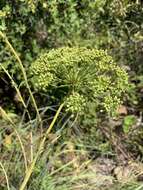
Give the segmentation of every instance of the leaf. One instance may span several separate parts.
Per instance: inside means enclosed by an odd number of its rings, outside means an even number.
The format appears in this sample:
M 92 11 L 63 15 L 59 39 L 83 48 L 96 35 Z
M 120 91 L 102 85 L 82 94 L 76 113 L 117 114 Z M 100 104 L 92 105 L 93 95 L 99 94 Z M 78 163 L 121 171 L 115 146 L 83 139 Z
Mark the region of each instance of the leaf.
M 136 123 L 136 117 L 133 115 L 129 115 L 125 117 L 123 123 L 123 129 L 124 133 L 128 133 L 129 132 L 131 127 Z
M 3 144 L 5 147 L 10 148 L 10 147 L 12 144 L 12 134 L 14 133 L 9 134 L 11 135 L 5 135 L 5 140 L 4 138 Z

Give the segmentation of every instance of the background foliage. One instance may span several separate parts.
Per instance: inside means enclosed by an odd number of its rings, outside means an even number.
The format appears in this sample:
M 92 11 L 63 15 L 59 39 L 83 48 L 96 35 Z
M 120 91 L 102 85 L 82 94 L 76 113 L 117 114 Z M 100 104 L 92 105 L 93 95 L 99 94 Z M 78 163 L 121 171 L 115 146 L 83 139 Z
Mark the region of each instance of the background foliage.
M 87 165 L 91 160 L 96 161 L 96 158 L 107 157 L 118 165 L 126 165 L 120 171 L 115 174 L 106 172 L 115 180 L 119 179 L 118 175 L 122 173 L 122 179 L 126 178 L 123 174 L 126 170 L 128 166 L 128 160 L 133 162 L 137 159 L 140 163 L 133 163 L 139 167 L 138 173 L 142 173 L 142 158 L 143 154 L 142 139 L 143 130 L 142 126 L 143 98 L 143 66 L 142 62 L 143 58 L 143 4 L 141 0 L 38 0 L 0 0 L 0 31 L 4 32 L 11 43 L 18 53 L 27 72 L 35 62 L 40 53 L 48 52 L 53 48 L 58 48 L 63 46 L 95 48 L 100 49 L 107 50 L 108 54 L 112 56 L 117 64 L 124 68 L 129 74 L 132 87 L 128 93 L 123 97 L 125 104 L 118 110 L 119 116 L 114 120 L 106 120 L 105 115 L 99 119 L 99 113 L 91 102 L 88 105 L 88 113 L 83 119 L 80 126 L 77 120 L 73 121 L 68 115 L 60 113 L 61 120 L 56 122 L 54 129 L 55 134 L 51 134 L 46 140 L 46 145 L 41 157 L 38 161 L 28 185 L 28 189 L 35 189 L 41 187 L 41 189 L 47 189 L 47 182 L 50 189 L 73 189 L 79 185 L 87 185 L 92 188 L 90 179 L 85 175 L 88 169 Z M 6 74 L 0 67 L 0 104 L 4 109 L 9 117 L 14 123 L 15 128 L 21 136 L 21 139 L 24 145 L 28 167 L 36 153 L 39 142 L 40 132 L 39 126 L 33 118 L 29 121 L 18 96 L 13 85 Z M 12 189 L 17 189 L 23 180 L 25 169 L 23 163 L 23 154 L 17 136 L 13 131 L 12 126 L 0 115 L 0 149 L 1 147 L 0 157 L 8 175 L 10 184 Z M 2 39 L 0 39 L 0 62 L 7 70 L 13 78 L 21 92 L 26 103 L 29 103 L 29 96 L 25 87 L 22 75 L 16 60 L 10 52 Z M 50 107 L 46 107 L 48 101 L 50 106 L 55 100 L 56 97 L 58 101 L 61 97 L 57 97 L 57 93 L 53 90 L 49 94 L 32 89 L 39 109 L 42 116 L 46 115 L 43 119 L 43 131 L 45 132 L 57 108 L 57 104 Z M 138 185 L 128 184 L 123 183 L 119 189 L 135 189 Z M 0 170 L 0 183 L 5 190 L 6 182 L 2 170 Z M 28 106 L 31 116 L 35 116 L 33 105 Z M 99 167 L 104 169 L 104 164 L 105 160 L 101 158 Z M 72 100 L 79 103 L 76 95 Z M 134 180 L 129 180 L 129 176 L 126 176 L 129 183 Z M 82 180 L 78 180 L 80 176 L 80 172 Z M 103 170 L 98 173 L 103 174 Z M 92 183 L 94 189 L 96 185 Z M 67 151 L 68 156 L 64 155 Z M 85 103 L 81 100 L 80 103 Z M 92 168 L 97 168 L 93 165 Z M 141 181 L 142 176 L 139 176 Z M 139 189 L 143 188 L 140 185 Z

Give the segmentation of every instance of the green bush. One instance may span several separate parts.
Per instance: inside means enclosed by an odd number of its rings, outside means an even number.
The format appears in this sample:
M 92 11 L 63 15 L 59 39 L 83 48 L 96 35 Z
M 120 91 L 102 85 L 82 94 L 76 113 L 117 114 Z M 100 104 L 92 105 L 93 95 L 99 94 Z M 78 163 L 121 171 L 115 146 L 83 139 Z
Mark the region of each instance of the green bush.
M 29 66 L 28 62 L 32 61 L 34 57 L 38 54 L 41 48 L 54 48 L 65 45 L 74 44 L 79 44 L 79 46 L 85 45 L 95 47 L 107 48 L 117 58 L 119 62 L 132 65 L 134 69 L 142 67 L 139 64 L 141 57 L 142 35 L 142 30 L 143 12 L 141 3 L 132 2 L 128 0 L 123 1 L 117 0 L 100 0 L 92 1 L 88 0 L 84 1 L 74 0 L 76 1 L 70 0 L 65 1 L 61 0 L 39 0 L 35 1 L 29 0 L 19 0 L 9 1 L 1 0 L 0 7 L 0 30 L 6 33 L 13 45 L 19 53 L 21 58 L 25 61 L 25 66 Z M 5 63 L 5 66 L 11 65 L 14 61 L 10 59 L 11 56 L 8 52 L 6 47 L 3 44 L 0 48 L 0 62 Z M 9 68 L 13 74 L 16 72 L 16 63 L 15 66 Z
M 130 67 L 131 69 L 139 73 L 143 72 L 143 68 L 141 63 L 142 57 L 143 27 L 142 22 L 143 24 L 143 12 L 142 3 L 141 1 L 119 0 L 106 0 L 106 1 L 102 8 L 103 11 L 101 11 L 97 14 L 95 22 L 96 23 L 95 25 L 97 29 L 96 32 L 96 39 L 95 43 L 96 45 L 98 41 L 98 46 L 102 48 L 102 47 L 107 48 L 110 53 L 112 53 L 112 55 L 118 62 L 118 64 L 131 66 Z
M 0 7 L 0 30 L 6 33 L 13 45 L 19 53 L 21 57 L 25 62 L 27 67 L 27 61 L 32 61 L 33 57 L 34 57 L 39 53 L 40 49 L 46 47 L 46 48 L 57 47 L 62 45 L 71 43 L 73 38 L 81 37 L 84 33 L 84 38 L 92 32 L 88 30 L 90 28 L 92 31 L 92 26 L 91 21 L 96 9 L 98 11 L 99 6 L 102 4 L 99 0 L 96 2 L 90 2 L 89 0 L 83 1 L 74 1 L 70 0 L 66 1 L 60 0 L 53 0 L 49 1 L 45 0 L 39 0 L 35 1 L 27 0 L 16 0 L 12 1 L 8 0 L 1 0 Z M 7 66 L 12 63 L 9 59 L 10 55 L 7 51 L 6 47 L 1 46 L 0 51 L 1 55 L 0 62 L 4 62 L 6 67 Z M 16 69 L 13 65 L 12 72 L 14 73 Z
M 128 76 L 126 72 L 121 68 L 115 64 L 111 56 L 108 55 L 106 51 L 93 49 L 82 48 L 72 47 L 64 47 L 53 50 L 48 53 L 43 53 L 36 61 L 32 63 L 30 70 L 32 74 L 31 81 L 36 91 L 44 91 L 48 93 L 54 92 L 51 94 L 57 96 L 60 102 L 66 101 L 66 110 L 75 113 L 82 113 L 86 110 L 88 106 L 85 106 L 89 103 L 92 103 L 96 105 L 96 110 L 105 111 L 111 114 L 115 112 L 117 108 L 121 101 L 122 92 L 123 93 L 127 90 L 128 86 Z

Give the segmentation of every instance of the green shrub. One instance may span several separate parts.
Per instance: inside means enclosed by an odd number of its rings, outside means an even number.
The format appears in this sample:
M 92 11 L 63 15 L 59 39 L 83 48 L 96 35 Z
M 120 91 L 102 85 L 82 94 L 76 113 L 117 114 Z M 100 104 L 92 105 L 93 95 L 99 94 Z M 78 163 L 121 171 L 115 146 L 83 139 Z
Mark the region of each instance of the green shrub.
M 92 31 L 88 32 L 88 28 L 92 29 L 92 25 L 91 21 L 96 9 L 96 14 L 98 11 L 98 9 L 103 2 L 98 1 L 94 2 L 90 2 L 90 0 L 82 1 L 79 2 L 78 0 L 74 1 L 70 0 L 65 1 L 61 0 L 53 0 L 49 1 L 45 0 L 39 0 L 35 1 L 31 0 L 13 0 L 15 1 L 7 0 L 1 0 L 0 7 L 0 30 L 6 33 L 13 45 L 19 53 L 22 59 L 26 61 L 25 63 L 27 67 L 27 61 L 30 61 L 39 53 L 40 49 L 45 47 L 48 48 L 62 46 L 60 45 L 71 43 L 73 38 L 80 37 L 84 34 L 84 37 L 88 36 Z M 2 45 L 0 49 L 1 58 L 0 59 L 1 62 L 5 62 L 5 66 L 10 65 L 13 61 L 9 60 L 10 54 L 8 53 L 6 48 Z M 17 71 L 14 65 L 11 72 L 15 73 Z
M 135 62 L 139 64 L 141 57 L 142 31 L 143 12 L 141 3 L 132 2 L 128 0 L 98 0 L 94 1 L 86 0 L 74 0 L 76 1 L 70 0 L 65 1 L 61 0 L 39 0 L 35 1 L 31 0 L 19 0 L 9 1 L 1 0 L 0 7 L 0 30 L 6 33 L 13 45 L 19 53 L 22 59 L 25 60 L 25 64 L 28 68 L 28 63 L 38 54 L 41 48 L 53 48 L 69 44 L 77 44 L 98 47 L 103 47 L 109 49 L 122 64 L 123 60 L 127 64 L 135 65 L 134 69 L 142 67 L 140 65 L 136 66 Z M 0 48 L 0 62 L 3 62 L 7 66 L 14 62 L 10 59 L 10 55 L 7 50 L 7 48 L 2 45 Z M 15 64 L 12 68 L 10 67 L 11 72 L 15 73 L 17 69 Z
M 36 61 L 32 63 L 30 70 L 32 74 L 31 80 L 35 90 L 40 91 L 44 91 L 47 93 L 53 92 L 53 94 L 58 95 L 59 101 L 63 102 L 64 100 L 66 103 L 66 110 L 75 113 L 82 113 L 88 108 L 87 104 L 90 102 L 96 105 L 96 110 L 105 111 L 111 114 L 115 112 L 117 108 L 121 101 L 122 93 L 124 93 L 128 87 L 128 77 L 126 72 L 114 63 L 112 57 L 108 55 L 106 51 L 93 49 L 81 48 L 74 47 L 70 48 L 68 47 L 64 47 L 54 50 L 54 49 L 47 53 L 43 53 Z
M 131 69 L 139 73 L 143 71 L 143 68 L 141 63 L 142 57 L 143 27 L 142 22 L 143 24 L 143 10 L 142 1 L 119 0 L 106 0 L 105 4 L 102 7 L 102 11 L 99 12 L 96 17 L 96 28 L 97 28 L 95 37 L 98 43 L 98 46 L 102 48 L 103 47 L 108 49 L 113 56 L 118 62 L 119 64 L 126 65 L 130 66 Z

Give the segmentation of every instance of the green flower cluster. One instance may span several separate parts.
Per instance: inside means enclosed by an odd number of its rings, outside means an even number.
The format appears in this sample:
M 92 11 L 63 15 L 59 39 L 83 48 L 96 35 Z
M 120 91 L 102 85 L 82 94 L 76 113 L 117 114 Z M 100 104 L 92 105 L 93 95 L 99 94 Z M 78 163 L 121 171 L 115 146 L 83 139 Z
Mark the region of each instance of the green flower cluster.
M 66 111 L 74 113 L 80 113 L 78 114 L 82 113 L 83 110 L 84 112 L 84 108 L 86 105 L 86 101 L 83 95 L 80 95 L 80 94 L 76 92 L 72 94 L 68 97 L 67 96 L 65 103 L 66 101 L 66 107 L 67 107 Z
M 109 113 L 115 112 L 121 100 L 122 93 L 124 93 L 128 87 L 128 76 L 126 72 L 121 68 L 115 64 L 111 56 L 108 55 L 106 51 L 86 48 L 82 47 L 62 47 L 64 48 L 54 49 L 47 53 L 43 53 L 31 66 L 30 71 L 32 72 L 32 76 L 31 80 L 35 89 L 39 90 L 43 90 L 46 92 L 53 90 L 62 97 L 61 99 L 66 102 L 67 111 L 74 112 L 83 113 L 84 109 L 86 109 L 87 102 L 92 102 L 96 105 L 97 109 L 105 110 Z

